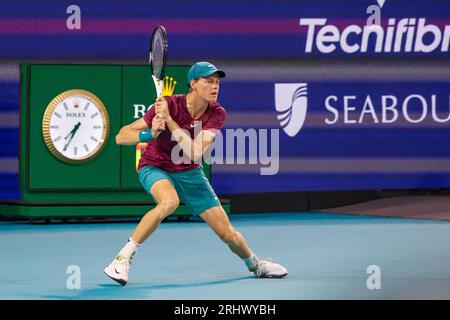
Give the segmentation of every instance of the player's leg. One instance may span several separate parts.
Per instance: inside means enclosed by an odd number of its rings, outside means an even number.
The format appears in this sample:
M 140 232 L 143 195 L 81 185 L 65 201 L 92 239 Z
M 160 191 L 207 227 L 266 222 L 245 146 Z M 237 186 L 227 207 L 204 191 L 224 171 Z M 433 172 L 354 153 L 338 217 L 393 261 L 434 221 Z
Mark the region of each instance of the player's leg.
M 175 189 L 168 179 L 162 179 L 153 184 L 150 191 L 157 204 L 155 208 L 151 210 L 143 217 L 133 233 L 131 237 L 131 240 L 140 245 L 154 232 L 159 225 L 161 221 L 173 213 L 179 205 L 179 199 Z
M 205 210 L 200 216 L 203 220 L 207 222 L 212 229 L 225 244 L 227 244 L 231 251 L 240 257 L 244 262 L 250 271 L 259 277 L 269 277 L 280 278 L 286 276 L 288 272 L 284 267 L 279 264 L 273 262 L 269 259 L 262 259 L 256 256 L 250 249 L 245 239 L 240 232 L 239 232 L 232 226 L 226 213 L 221 205 L 218 205 Z
M 109 277 L 123 285 L 127 284 L 128 278 L 128 273 L 134 256 L 140 246 L 156 229 L 159 226 L 160 222 L 175 211 L 179 204 L 179 199 L 172 181 L 165 171 L 152 167 L 144 167 L 139 173 L 140 180 L 143 185 L 145 190 L 150 193 L 157 204 L 154 209 L 150 210 L 141 220 L 129 240 L 116 256 L 109 266 L 107 266 L 104 271 Z
M 242 259 L 245 259 L 250 257 L 252 253 L 246 241 L 240 232 L 237 231 L 231 224 L 226 213 L 221 205 L 219 205 L 208 209 L 199 215 L 205 222 L 207 222 L 212 229 L 223 242 L 228 245 L 231 251 L 237 255 Z
M 248 268 L 258 276 L 263 277 L 283 277 L 287 274 L 287 270 L 283 267 L 268 260 L 260 259 L 252 253 L 243 236 L 231 225 L 227 215 L 220 203 L 218 198 L 205 175 L 201 166 L 198 168 L 180 173 L 172 174 L 171 175 L 178 194 L 183 201 L 190 209 L 194 214 L 198 215 L 209 224 L 216 234 L 228 245 L 232 252 L 239 256 L 244 261 Z

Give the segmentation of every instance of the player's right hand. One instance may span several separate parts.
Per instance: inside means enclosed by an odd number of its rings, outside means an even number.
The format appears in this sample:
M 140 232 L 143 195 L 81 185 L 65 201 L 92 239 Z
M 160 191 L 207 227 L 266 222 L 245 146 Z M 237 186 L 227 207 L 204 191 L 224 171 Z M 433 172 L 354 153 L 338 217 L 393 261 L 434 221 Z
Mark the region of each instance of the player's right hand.
M 169 112 L 167 100 L 162 97 L 161 97 L 157 99 L 154 105 L 155 111 L 158 115 L 158 113 L 166 120 L 170 119 L 170 114 Z

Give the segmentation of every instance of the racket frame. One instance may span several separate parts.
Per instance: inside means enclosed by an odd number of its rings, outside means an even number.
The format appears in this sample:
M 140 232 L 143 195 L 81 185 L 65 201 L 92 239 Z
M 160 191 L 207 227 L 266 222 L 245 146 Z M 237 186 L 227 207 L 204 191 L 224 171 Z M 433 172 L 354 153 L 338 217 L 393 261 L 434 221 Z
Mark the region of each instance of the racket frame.
M 149 56 L 149 61 L 151 74 L 153 79 L 156 90 L 157 98 L 162 97 L 163 85 L 167 59 L 167 47 L 168 49 L 167 33 L 163 25 L 157 25 L 153 31 L 150 43 Z M 160 78 L 159 78 L 154 75 L 153 64 L 153 54 L 152 52 L 155 35 L 158 30 L 162 30 L 163 40 L 163 61 Z

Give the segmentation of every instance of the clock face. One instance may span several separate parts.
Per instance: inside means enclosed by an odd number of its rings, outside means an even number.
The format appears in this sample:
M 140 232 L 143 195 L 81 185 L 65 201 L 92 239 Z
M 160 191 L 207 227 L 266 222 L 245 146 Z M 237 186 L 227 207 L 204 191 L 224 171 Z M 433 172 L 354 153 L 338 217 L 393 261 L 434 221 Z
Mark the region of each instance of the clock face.
M 60 94 L 51 101 L 44 114 L 43 123 L 43 132 L 44 140 L 51 153 L 59 159 L 69 163 L 83 163 L 89 161 L 101 152 L 106 142 L 109 131 L 109 117 L 103 104 L 96 96 L 89 92 L 84 90 L 70 90 Z

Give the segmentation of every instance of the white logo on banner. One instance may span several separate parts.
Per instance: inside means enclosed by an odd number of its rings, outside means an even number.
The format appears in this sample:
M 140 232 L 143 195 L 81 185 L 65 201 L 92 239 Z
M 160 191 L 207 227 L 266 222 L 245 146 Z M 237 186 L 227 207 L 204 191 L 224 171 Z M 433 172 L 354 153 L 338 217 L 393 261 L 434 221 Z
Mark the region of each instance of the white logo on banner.
M 315 49 L 324 54 L 329 54 L 339 49 L 348 54 L 369 52 L 376 53 L 408 53 L 412 52 L 427 53 L 436 51 L 441 52 L 449 52 L 450 46 L 450 25 L 438 25 L 431 23 L 427 23 L 426 18 L 387 18 L 387 26 L 382 26 L 378 23 L 380 12 L 373 7 L 369 7 L 368 13 L 372 14 L 368 19 L 366 27 L 355 24 L 345 26 L 328 23 L 328 18 L 301 18 L 298 25 L 307 27 L 307 37 L 305 47 L 305 53 L 311 53 Z M 370 43 L 371 38 L 375 39 L 375 44 Z M 374 28 L 374 25 L 379 27 Z
M 293 137 L 299 133 L 306 119 L 307 107 L 307 83 L 275 83 L 275 102 L 276 110 L 279 114 L 277 116 L 281 126 L 286 134 L 291 137 Z

